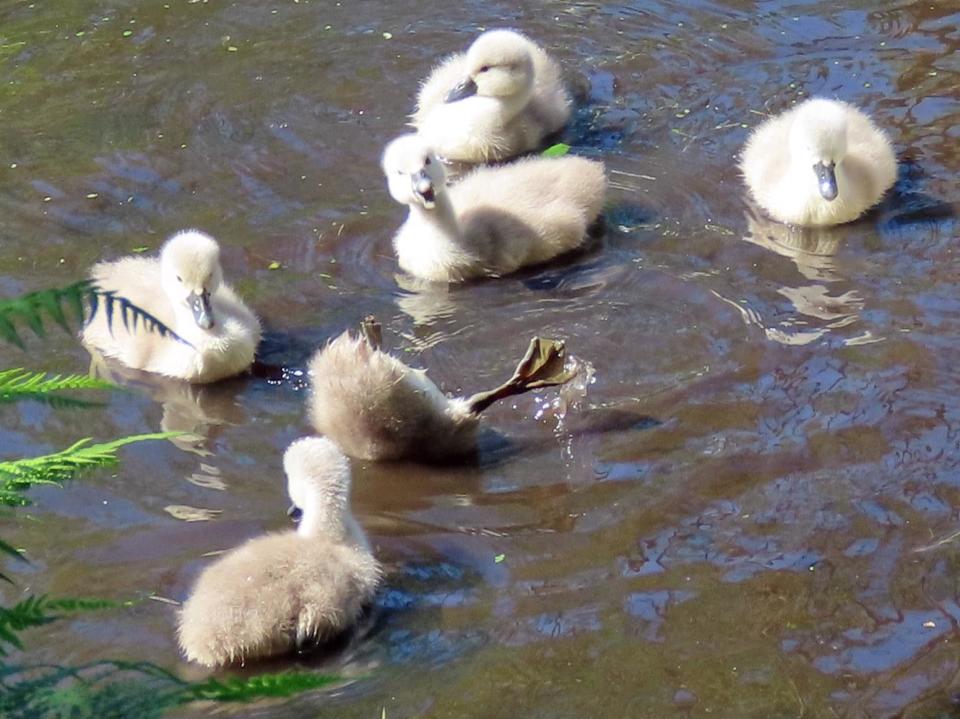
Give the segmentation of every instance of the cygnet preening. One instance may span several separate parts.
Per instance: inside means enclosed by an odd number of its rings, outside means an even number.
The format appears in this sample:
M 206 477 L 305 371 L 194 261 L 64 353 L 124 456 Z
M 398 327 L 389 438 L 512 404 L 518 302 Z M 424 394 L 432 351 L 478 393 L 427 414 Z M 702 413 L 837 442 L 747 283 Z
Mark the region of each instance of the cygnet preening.
M 589 227 L 602 210 L 607 183 L 603 163 L 573 156 L 553 158 L 539 157 L 523 159 L 506 166 L 478 168 L 448 188 L 445 171 L 433 148 L 420 136 L 410 134 L 395 139 L 386 148 L 381 162 L 393 199 L 409 207 L 408 217 L 393 239 L 400 267 L 414 276 L 433 281 L 455 282 L 473 278 L 505 275 L 523 267 L 542 263 L 583 245 Z
M 827 226 L 853 221 L 877 203 L 894 183 L 896 176 L 896 159 L 889 140 L 862 111 L 844 102 L 824 99 L 811 99 L 765 122 L 756 129 L 744 147 L 741 168 L 752 196 L 776 220 L 801 226 Z
M 166 242 L 158 257 L 127 257 L 116 261 L 96 264 L 91 271 L 91 278 L 99 289 L 111 292 L 147 312 L 176 333 L 177 338 L 151 331 L 132 317 L 119 321 L 120 310 L 110 313 L 102 306 L 81 334 L 83 343 L 133 368 L 199 383 L 211 382 L 244 372 L 252 363 L 262 333 L 259 321 L 222 278 L 219 246 L 213 238 L 196 230 L 178 232 Z
M 571 100 L 563 84 L 559 67 L 538 45 L 517 32 L 501 29 L 488 31 L 480 35 L 466 52 L 450 56 L 432 72 L 421 88 L 411 124 L 430 141 L 443 159 L 472 163 L 502 160 L 537 148 L 546 136 L 558 131 L 567 123 L 571 112 Z
M 468 398 L 449 398 L 427 376 L 425 371 L 413 369 L 380 349 L 380 328 L 372 317 L 363 322 L 361 337 L 345 332 L 317 351 L 310 361 L 311 391 L 308 401 L 309 420 L 316 431 L 333 439 L 345 453 L 356 458 L 375 460 L 417 459 L 437 462 L 475 452 L 480 413 L 495 401 L 542 387 L 564 384 L 576 374 L 565 366 L 564 346 L 561 342 L 535 338 L 510 380 L 493 390 L 476 394 Z
M 301 514 L 299 528 L 255 538 L 224 555 L 203 571 L 180 612 L 179 643 L 187 659 L 209 666 L 225 665 L 286 653 L 304 645 L 333 638 L 355 625 L 364 608 L 373 598 L 382 576 L 380 565 L 372 555 L 366 538 L 350 511 L 350 477 L 347 459 L 328 438 L 304 438 L 291 444 L 284 456 L 289 495 Z

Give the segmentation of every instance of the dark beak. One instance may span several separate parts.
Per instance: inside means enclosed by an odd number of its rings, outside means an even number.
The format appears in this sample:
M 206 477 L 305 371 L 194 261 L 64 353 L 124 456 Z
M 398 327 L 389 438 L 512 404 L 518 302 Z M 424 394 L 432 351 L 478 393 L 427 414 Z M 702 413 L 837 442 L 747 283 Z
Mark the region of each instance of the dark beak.
M 450 103 L 458 101 L 477 94 L 477 86 L 472 78 L 467 78 L 452 88 L 445 97 L 445 102 Z
M 188 302 L 194 316 L 197 325 L 203 329 L 211 329 L 214 325 L 214 321 L 210 301 L 210 295 L 208 291 L 204 290 L 198 295 L 192 292 L 188 297 Z
M 302 510 L 295 505 L 291 505 L 287 512 L 288 517 L 294 522 L 299 522 L 302 516 Z
M 436 199 L 436 194 L 432 179 L 428 175 L 425 170 L 422 170 L 412 176 L 412 186 L 414 194 L 419 197 L 424 207 L 428 209 L 435 207 Z
M 826 164 L 817 162 L 814 166 L 814 170 L 817 176 L 818 188 L 821 195 L 825 200 L 830 201 L 834 200 L 838 194 L 838 189 L 835 174 L 835 163 Z

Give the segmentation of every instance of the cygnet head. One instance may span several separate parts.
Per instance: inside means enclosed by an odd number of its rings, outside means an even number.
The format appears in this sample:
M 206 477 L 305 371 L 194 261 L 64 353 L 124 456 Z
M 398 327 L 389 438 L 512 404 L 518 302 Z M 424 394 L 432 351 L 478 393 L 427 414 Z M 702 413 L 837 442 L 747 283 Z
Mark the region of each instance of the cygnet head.
M 197 230 L 188 230 L 177 233 L 166 242 L 161 251 L 161 285 L 176 308 L 190 312 L 197 325 L 204 330 L 212 328 L 215 323 L 210 300 L 211 294 L 216 292 L 222 282 L 222 271 L 219 259 L 219 246 L 213 238 Z
M 300 523 L 298 532 L 306 537 L 326 533 L 337 536 L 342 534 L 349 509 L 350 473 L 348 460 L 331 439 L 317 437 L 308 437 L 297 440 L 288 447 L 284 455 L 283 464 L 287 479 L 288 493 L 292 502 L 289 515 Z
M 789 140 L 792 157 L 802 167 L 809 166 L 816 179 L 818 190 L 823 199 L 830 201 L 834 200 L 838 194 L 835 169 L 845 156 L 847 151 L 847 122 L 843 105 L 829 100 L 821 99 L 814 99 L 806 102 L 799 108 L 790 130 Z
M 508 30 L 491 30 L 480 35 L 467 51 L 467 76 L 451 90 L 445 98 L 448 103 L 455 102 L 474 95 L 507 99 L 524 97 L 532 91 L 534 79 L 533 59 L 530 49 L 530 41 L 518 33 Z
M 418 134 L 407 134 L 393 140 L 385 149 L 381 163 L 383 171 L 387 178 L 390 194 L 397 202 L 408 205 L 418 205 L 428 210 L 434 209 L 439 195 L 445 191 L 446 173 L 434 150 Z

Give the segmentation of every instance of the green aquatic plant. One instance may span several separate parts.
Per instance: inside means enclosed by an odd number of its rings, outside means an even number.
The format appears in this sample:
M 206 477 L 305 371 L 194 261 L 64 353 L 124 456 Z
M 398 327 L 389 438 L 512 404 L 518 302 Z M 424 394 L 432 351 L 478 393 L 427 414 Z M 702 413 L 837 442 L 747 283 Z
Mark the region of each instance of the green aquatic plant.
M 557 143 L 545 149 L 541 154 L 545 157 L 560 157 L 566 155 L 571 149 L 570 145 L 563 143 Z
M 0 657 L 6 656 L 11 648 L 25 649 L 17 633 L 30 628 L 40 626 L 56 620 L 65 614 L 115 608 L 123 606 L 129 606 L 130 602 L 117 602 L 110 600 L 95 598 L 50 598 L 45 595 L 31 595 L 11 607 L 0 607 Z
M 29 667 L 0 667 L 0 715 L 8 719 L 32 719 L 36 717 L 74 719 L 139 719 L 158 718 L 180 706 L 200 701 L 219 702 L 248 702 L 263 698 L 282 698 L 325 687 L 340 680 L 336 677 L 306 672 L 286 672 L 220 681 L 215 679 L 198 682 L 188 682 L 153 664 L 145 662 L 100 661 L 75 667 L 48 665 Z
M 102 403 L 94 402 L 63 395 L 64 392 L 78 390 L 114 389 L 114 385 L 99 379 L 83 375 L 72 374 L 68 375 L 49 375 L 43 372 L 33 372 L 20 368 L 0 371 L 0 404 L 28 400 L 44 403 L 56 407 L 85 407 L 102 406 Z
M 51 319 L 65 331 L 70 331 L 69 317 L 78 323 L 83 321 L 85 302 L 93 291 L 91 281 L 85 280 L 70 285 L 64 288 L 52 288 L 28 293 L 16 298 L 0 300 L 0 337 L 24 350 L 25 345 L 18 331 L 18 325 L 26 325 L 39 337 L 45 337 L 44 318 Z
M 286 672 L 225 680 L 185 681 L 154 664 L 104 660 L 78 666 L 51 664 L 14 664 L 7 662 L 11 653 L 26 651 L 22 633 L 72 614 L 126 607 L 133 602 L 94 598 L 71 598 L 28 595 L 12 606 L 0 607 L 0 716 L 9 719 L 59 718 L 80 719 L 158 718 L 180 706 L 194 702 L 247 702 L 266 697 L 287 697 L 339 681 L 338 677 L 307 672 Z M 112 292 L 101 291 L 87 280 L 62 288 L 37 291 L 12 299 L 0 300 L 0 338 L 25 350 L 22 333 L 25 326 L 41 339 L 46 336 L 45 323 L 53 322 L 69 333 L 71 327 L 105 312 L 110 327 L 117 317 L 131 332 L 141 325 L 145 330 L 185 342 L 154 316 Z M 0 505 L 15 507 L 31 504 L 24 492 L 37 484 L 59 485 L 85 471 L 117 465 L 119 448 L 140 441 L 174 438 L 179 432 L 134 435 L 93 445 L 88 437 L 63 450 L 37 457 L 0 461 Z M 54 408 L 97 405 L 65 394 L 70 391 L 112 389 L 110 383 L 78 375 L 54 375 L 15 368 L 0 371 L 0 404 L 28 400 L 43 402 Z M 0 539 L 0 558 L 29 563 L 21 550 Z M 0 581 L 15 583 L 8 575 L 0 571 Z
M 4 554 L 13 559 L 23 563 L 29 563 L 22 552 L 6 542 L 0 539 L 0 554 Z M 0 572 L 0 581 L 4 581 L 13 585 L 13 581 L 4 573 Z
M 100 289 L 90 280 L 82 280 L 62 288 L 50 288 L 32 292 L 13 298 L 0 300 L 0 338 L 21 348 L 27 349 L 20 333 L 24 325 L 38 337 L 46 337 L 46 322 L 52 321 L 67 332 L 71 332 L 71 325 L 89 322 L 101 311 L 106 313 L 108 325 L 112 328 L 114 320 L 119 317 L 125 328 L 132 331 L 141 325 L 148 331 L 189 344 L 175 332 L 152 314 L 113 291 Z
M 63 481 L 73 478 L 78 472 L 100 467 L 112 466 L 118 464 L 117 449 L 135 442 L 175 438 L 183 433 L 165 432 L 129 436 L 108 442 L 90 445 L 91 438 L 81 439 L 66 449 L 38 457 L 0 462 L 0 504 L 11 506 L 23 506 L 30 503 L 22 492 L 34 485 L 43 484 L 60 486 Z
M 336 676 L 303 672 L 283 672 L 279 673 L 259 675 L 243 679 L 233 678 L 222 681 L 213 678 L 185 686 L 181 701 L 247 702 L 255 699 L 267 697 L 287 697 L 305 691 L 324 687 L 342 680 Z

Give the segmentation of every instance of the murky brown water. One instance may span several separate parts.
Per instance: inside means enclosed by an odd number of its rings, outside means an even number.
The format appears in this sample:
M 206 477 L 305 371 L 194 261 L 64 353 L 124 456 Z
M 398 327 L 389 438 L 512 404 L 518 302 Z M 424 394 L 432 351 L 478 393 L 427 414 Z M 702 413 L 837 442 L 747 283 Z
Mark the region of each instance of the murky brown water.
M 560 336 L 597 370 L 586 404 L 558 423 L 547 395 L 493 408 L 487 419 L 513 443 L 508 453 L 489 445 L 480 467 L 444 470 L 354 463 L 355 508 L 391 573 L 367 636 L 315 666 L 356 678 L 343 688 L 283 702 L 216 710 L 239 716 L 406 717 L 945 717 L 960 686 L 959 542 L 930 546 L 960 529 L 960 315 L 956 176 L 960 170 L 960 13 L 951 2 L 468 2 L 456 7 L 416 2 L 61 2 L 4 2 L 0 12 L 0 294 L 70 283 L 96 260 L 160 243 L 174 229 L 197 225 L 222 239 L 227 272 L 269 327 L 262 358 L 297 371 L 318 344 L 372 311 L 384 321 L 388 342 L 452 391 L 482 389 L 507 376 L 533 333 Z M 383 144 L 402 130 L 417 83 L 437 55 L 461 48 L 483 27 L 521 27 L 556 54 L 588 97 L 569 136 L 577 151 L 606 160 L 612 183 L 607 235 L 592 252 L 532 274 L 443 292 L 419 293 L 398 279 L 388 240 L 404 214 L 388 197 L 376 162 Z M 5 519 L 3 537 L 29 550 L 33 568 L 12 567 L 20 586 L 36 592 L 124 597 L 147 592 L 182 600 L 209 553 L 286 523 L 280 456 L 287 443 L 306 432 L 300 383 L 294 374 L 279 384 L 251 378 L 193 392 L 139 383 L 133 392 L 112 394 L 108 408 L 60 413 L 32 403 L 0 407 L 2 456 L 49 452 L 90 433 L 101 439 L 170 427 L 193 427 L 209 438 L 197 448 L 156 442 L 127 448 L 120 471 L 33 493 L 35 507 Z M 748 215 L 735 166 L 748 128 L 807 93 L 842 97 L 864 106 L 890 131 L 903 165 L 897 195 L 863 223 L 802 237 Z M 105 657 L 151 660 L 194 678 L 203 674 L 177 658 L 172 606 L 148 601 L 129 611 L 87 615 L 30 633 L 30 661 L 77 662 Z M 0 365 L 83 372 L 90 359 L 70 337 L 55 333 L 26 353 L 0 345 Z M 210 520 L 187 522 L 178 506 L 201 510 Z

